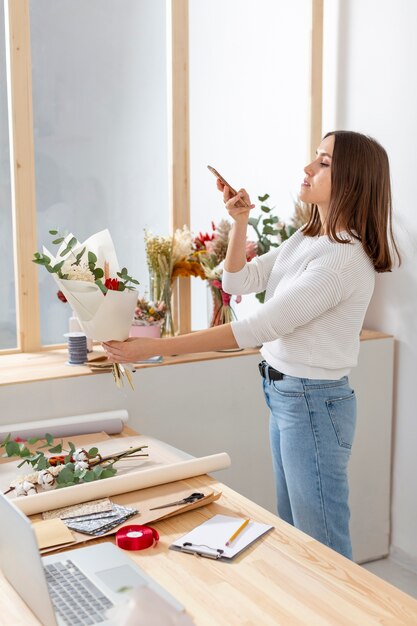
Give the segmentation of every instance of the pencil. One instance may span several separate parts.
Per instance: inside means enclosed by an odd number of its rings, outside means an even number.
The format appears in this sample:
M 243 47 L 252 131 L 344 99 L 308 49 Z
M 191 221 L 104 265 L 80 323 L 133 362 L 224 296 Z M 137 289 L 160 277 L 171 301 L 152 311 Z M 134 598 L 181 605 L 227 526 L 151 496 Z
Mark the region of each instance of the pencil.
M 235 541 L 234 540 L 241 532 L 247 525 L 249 523 L 250 519 L 246 519 L 232 535 L 225 544 L 227 546 L 229 546 L 231 542 Z

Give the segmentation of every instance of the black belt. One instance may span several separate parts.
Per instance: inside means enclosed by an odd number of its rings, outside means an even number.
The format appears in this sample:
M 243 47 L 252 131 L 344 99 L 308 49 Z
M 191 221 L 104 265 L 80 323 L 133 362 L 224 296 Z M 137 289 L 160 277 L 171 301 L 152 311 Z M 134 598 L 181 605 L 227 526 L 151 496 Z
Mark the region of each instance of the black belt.
M 271 366 L 264 360 L 258 364 L 259 371 L 262 377 L 268 380 L 283 380 L 284 374 L 278 371 Z

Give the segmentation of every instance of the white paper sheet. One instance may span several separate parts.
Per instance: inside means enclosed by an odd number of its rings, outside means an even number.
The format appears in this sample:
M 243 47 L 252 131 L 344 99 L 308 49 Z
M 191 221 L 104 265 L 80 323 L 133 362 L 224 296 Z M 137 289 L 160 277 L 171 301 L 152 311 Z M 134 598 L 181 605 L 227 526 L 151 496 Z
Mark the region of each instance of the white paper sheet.
M 3 440 L 10 432 L 12 438 L 19 437 L 26 439 L 37 437 L 41 438 L 45 436 L 45 433 L 49 433 L 55 437 L 60 437 L 80 435 L 97 432 L 105 432 L 108 434 L 119 434 L 128 421 L 128 412 L 124 408 L 119 410 L 99 412 L 74 416 L 68 416 L 50 419 L 32 421 L 10 424 L 0 425 L 0 440 Z
M 148 445 L 149 457 L 137 462 L 122 460 L 115 466 L 118 470 L 118 474 L 114 477 L 50 491 L 43 491 L 35 495 L 15 498 L 14 502 L 26 515 L 30 515 L 99 498 L 106 497 L 185 479 L 224 469 L 230 466 L 231 462 L 229 455 L 225 452 L 197 458 L 191 457 L 154 438 L 143 436 L 118 439 L 112 439 L 96 444 L 102 455 L 119 452 L 130 447 Z M 10 481 L 12 462 L 0 466 L 0 486 L 4 492 Z M 30 469 L 22 470 L 29 474 Z

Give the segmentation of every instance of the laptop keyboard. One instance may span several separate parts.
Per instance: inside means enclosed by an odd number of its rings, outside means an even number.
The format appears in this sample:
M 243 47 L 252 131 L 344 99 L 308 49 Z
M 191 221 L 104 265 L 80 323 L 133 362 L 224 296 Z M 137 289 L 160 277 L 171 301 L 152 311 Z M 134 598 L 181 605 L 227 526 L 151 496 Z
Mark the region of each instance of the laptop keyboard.
M 69 559 L 44 566 L 51 599 L 54 607 L 59 616 L 70 626 L 78 626 L 91 625 L 107 620 L 105 612 L 114 605 Z

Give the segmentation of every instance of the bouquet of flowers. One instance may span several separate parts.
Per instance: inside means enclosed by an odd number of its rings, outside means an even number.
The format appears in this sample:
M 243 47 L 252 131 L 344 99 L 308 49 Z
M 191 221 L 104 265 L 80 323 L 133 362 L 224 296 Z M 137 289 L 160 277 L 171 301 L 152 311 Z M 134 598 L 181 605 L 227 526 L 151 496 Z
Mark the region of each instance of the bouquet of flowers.
M 153 236 L 149 231 L 145 231 L 145 242 L 150 281 L 150 293 L 153 301 L 163 301 L 166 306 L 165 318 L 162 324 L 161 329 L 163 336 L 173 336 L 175 332 L 172 310 L 172 289 L 173 283 L 177 277 L 198 276 L 203 278 L 204 274 L 198 260 L 194 258 L 193 239 L 189 228 L 185 226 L 181 229 L 176 229 L 174 236 Z
M 4 448 L 6 457 L 11 458 L 15 457 L 23 459 L 18 468 L 28 463 L 32 471 L 26 475 L 22 475 L 13 480 L 5 494 L 13 491 L 17 497 L 37 494 L 38 489 L 49 490 L 107 478 L 114 476 L 118 470 L 113 465 L 121 459 L 126 458 L 148 457 L 147 453 L 141 453 L 147 446 L 131 448 L 112 455 L 101 456 L 97 447 L 93 447 L 88 450 L 81 448 L 76 449 L 72 442 L 68 442 L 69 450 L 63 450 L 63 442 L 53 446 L 53 435 L 46 434 L 44 441 L 34 437 L 26 442 L 21 440 L 12 440 L 9 434 L 4 441 L 0 443 L 0 449 Z M 33 451 L 32 446 L 40 441 L 43 444 Z M 46 456 L 42 449 L 47 448 L 50 455 Z
M 138 325 L 151 325 L 156 324 L 161 325 L 164 320 L 166 312 L 166 305 L 163 301 L 155 302 L 149 301 L 144 297 L 138 299 L 135 311 L 133 324 Z
M 210 326 L 215 326 L 230 322 L 236 317 L 231 305 L 232 297 L 223 290 L 222 285 L 223 262 L 226 255 L 230 231 L 232 226 L 227 220 L 221 220 L 217 227 L 212 221 L 212 233 L 200 233 L 194 240 L 195 253 L 203 270 L 206 279 L 210 288 L 213 302 L 213 308 L 210 321 Z M 238 304 L 242 298 L 238 295 L 235 300 Z
M 81 245 L 72 234 L 62 235 L 56 230 L 50 230 L 50 234 L 56 238 L 51 243 L 60 246 L 55 258 L 44 246 L 43 253 L 35 252 L 33 261 L 45 267 L 53 276 L 63 294 L 76 314 L 83 330 L 87 336 L 98 341 L 118 340 L 122 341 L 128 338 L 137 301 L 138 293 L 134 286 L 140 283 L 131 277 L 125 267 L 120 269 L 109 230 L 104 230 L 91 236 Z M 128 368 L 119 364 L 113 364 L 113 373 L 118 387 L 123 385 L 122 377 L 124 374 L 133 388 L 131 374 Z

